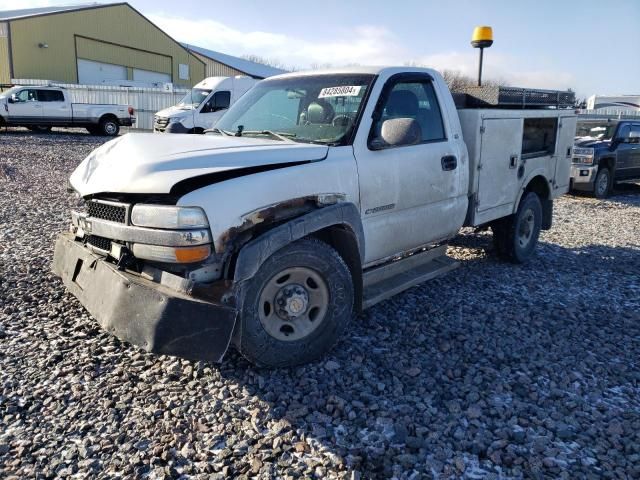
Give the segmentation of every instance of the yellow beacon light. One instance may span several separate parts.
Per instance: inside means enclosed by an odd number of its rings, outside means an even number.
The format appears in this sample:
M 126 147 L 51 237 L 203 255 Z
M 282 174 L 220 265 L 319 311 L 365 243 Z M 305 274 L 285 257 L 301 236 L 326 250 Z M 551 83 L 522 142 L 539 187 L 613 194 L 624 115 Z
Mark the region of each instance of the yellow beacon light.
M 479 26 L 474 29 L 471 41 L 471 45 L 475 48 L 486 48 L 491 46 L 493 42 L 493 35 L 492 28 L 488 26 Z
M 492 28 L 488 26 L 478 26 L 474 28 L 474 29 L 471 41 L 471 45 L 475 48 L 479 48 L 480 50 L 479 64 L 478 79 L 478 86 L 481 86 L 482 69 L 483 61 L 483 52 L 484 48 L 490 47 L 493 43 L 493 35 Z

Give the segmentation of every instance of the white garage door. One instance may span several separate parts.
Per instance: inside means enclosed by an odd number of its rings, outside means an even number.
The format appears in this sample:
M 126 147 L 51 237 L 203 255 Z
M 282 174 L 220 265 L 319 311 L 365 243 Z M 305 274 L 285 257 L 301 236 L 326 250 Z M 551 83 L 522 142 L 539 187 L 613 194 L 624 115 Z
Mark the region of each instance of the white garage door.
M 158 84 L 171 83 L 171 76 L 168 74 L 133 68 L 133 80 L 137 82 L 158 83 Z
M 78 71 L 78 83 L 83 84 L 92 84 L 113 83 L 114 81 L 125 80 L 127 79 L 127 68 L 124 66 L 105 63 L 82 59 L 77 59 Z

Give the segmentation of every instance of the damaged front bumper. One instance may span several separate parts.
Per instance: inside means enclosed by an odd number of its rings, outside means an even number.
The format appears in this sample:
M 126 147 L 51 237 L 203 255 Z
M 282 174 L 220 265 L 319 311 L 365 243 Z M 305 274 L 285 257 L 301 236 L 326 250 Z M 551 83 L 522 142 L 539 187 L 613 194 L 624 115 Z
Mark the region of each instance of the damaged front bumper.
M 189 359 L 220 362 L 227 350 L 233 334 L 237 316 L 236 310 L 233 306 L 206 299 L 194 297 L 180 291 L 131 273 L 119 270 L 112 264 L 74 240 L 74 234 L 66 233 L 58 236 L 56 244 L 52 268 L 54 273 L 60 276 L 68 290 L 73 293 L 103 328 L 122 340 L 141 347 L 150 352 L 177 356 Z

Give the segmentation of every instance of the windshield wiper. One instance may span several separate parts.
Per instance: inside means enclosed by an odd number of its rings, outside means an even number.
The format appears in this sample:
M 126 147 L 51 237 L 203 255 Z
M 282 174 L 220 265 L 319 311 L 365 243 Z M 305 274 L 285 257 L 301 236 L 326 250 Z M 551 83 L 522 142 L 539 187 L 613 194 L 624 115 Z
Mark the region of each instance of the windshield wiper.
M 257 130 L 251 131 L 243 130 L 236 133 L 236 136 L 242 136 L 247 134 L 252 135 L 250 134 L 257 135 L 268 135 L 283 141 L 291 141 L 291 138 L 296 137 L 296 134 L 292 133 L 284 132 L 276 132 L 269 130 Z
M 207 129 L 202 133 L 208 133 L 210 132 L 215 133 L 219 133 L 225 136 L 233 136 L 233 133 L 225 130 L 220 129 L 216 127 L 215 127 L 211 129 Z

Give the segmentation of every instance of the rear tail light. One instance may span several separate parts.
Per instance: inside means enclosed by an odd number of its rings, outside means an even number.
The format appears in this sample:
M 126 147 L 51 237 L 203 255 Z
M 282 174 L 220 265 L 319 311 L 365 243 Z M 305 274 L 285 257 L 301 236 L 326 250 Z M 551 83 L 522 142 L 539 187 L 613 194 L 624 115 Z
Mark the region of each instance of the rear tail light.
M 130 116 L 134 115 L 135 111 L 133 107 L 129 106 L 128 108 L 128 112 Z

